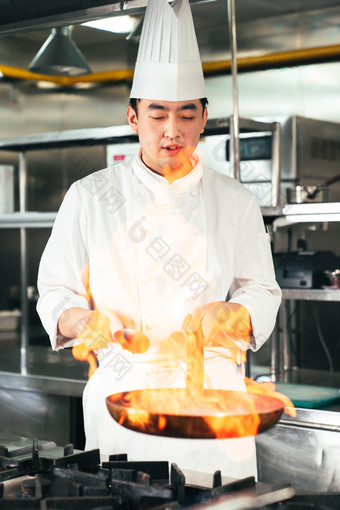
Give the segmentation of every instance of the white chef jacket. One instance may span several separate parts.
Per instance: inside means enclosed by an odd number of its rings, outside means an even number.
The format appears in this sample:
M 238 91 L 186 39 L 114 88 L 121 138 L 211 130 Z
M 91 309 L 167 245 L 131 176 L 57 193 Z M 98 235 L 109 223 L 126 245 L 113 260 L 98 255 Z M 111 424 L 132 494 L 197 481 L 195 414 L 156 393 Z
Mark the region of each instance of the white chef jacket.
M 141 330 L 150 338 L 151 346 L 145 354 L 132 354 L 114 343 L 98 352 L 99 367 L 86 386 L 83 399 L 86 440 L 86 448 L 100 448 L 102 455 L 127 452 L 132 459 L 165 459 L 178 463 L 179 467 L 212 472 L 218 468 L 226 475 L 238 477 L 257 473 L 253 438 L 218 440 L 190 440 L 148 436 L 125 429 L 114 422 L 106 408 L 105 397 L 115 392 L 150 387 L 185 387 L 185 361 L 169 362 L 158 347 L 173 331 L 180 330 L 184 317 L 198 306 L 214 301 L 227 299 L 245 306 L 250 313 L 254 335 L 250 347 L 255 350 L 267 339 L 273 328 L 281 294 L 275 280 L 269 241 L 264 229 L 261 213 L 254 197 L 238 182 L 202 166 L 194 155 L 194 168 L 188 175 L 169 184 L 166 179 L 148 169 L 137 154 L 132 162 L 124 163 L 96 172 L 73 184 L 64 199 L 40 263 L 38 282 L 39 295 L 38 312 L 51 340 L 53 350 L 73 345 L 78 341 L 57 337 L 57 322 L 62 312 L 71 307 L 96 308 L 110 317 L 112 333 L 124 326 L 124 316 L 132 320 L 136 329 Z M 230 359 L 228 349 L 221 347 L 205 348 L 205 386 L 222 389 L 246 389 L 237 366 Z

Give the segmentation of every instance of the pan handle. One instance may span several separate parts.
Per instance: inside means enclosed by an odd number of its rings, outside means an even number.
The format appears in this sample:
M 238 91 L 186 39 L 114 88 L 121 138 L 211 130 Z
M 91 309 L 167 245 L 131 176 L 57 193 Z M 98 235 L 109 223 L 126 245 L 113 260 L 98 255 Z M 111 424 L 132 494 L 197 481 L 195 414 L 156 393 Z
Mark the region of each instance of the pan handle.
M 339 179 L 340 181 L 340 174 L 336 174 L 338 175 L 334 176 L 323 183 L 323 185 L 329 186 L 330 185 L 338 181 Z
M 204 384 L 204 362 L 203 345 L 203 333 L 200 325 L 198 330 L 193 333 L 189 333 L 187 336 L 187 374 L 186 379 L 187 389 L 188 389 L 194 392 L 199 392 L 203 390 Z

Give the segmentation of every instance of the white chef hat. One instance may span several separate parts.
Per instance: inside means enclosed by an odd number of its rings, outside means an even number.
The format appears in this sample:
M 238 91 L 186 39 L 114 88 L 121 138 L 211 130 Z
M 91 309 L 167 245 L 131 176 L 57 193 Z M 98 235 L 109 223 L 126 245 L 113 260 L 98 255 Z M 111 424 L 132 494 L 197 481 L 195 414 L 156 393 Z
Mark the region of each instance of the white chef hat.
M 166 0 L 148 0 L 141 36 L 130 97 L 135 98 L 155 100 L 182 101 L 206 97 L 204 79 L 197 41 L 190 7 L 189 0 L 174 0 L 171 7 Z

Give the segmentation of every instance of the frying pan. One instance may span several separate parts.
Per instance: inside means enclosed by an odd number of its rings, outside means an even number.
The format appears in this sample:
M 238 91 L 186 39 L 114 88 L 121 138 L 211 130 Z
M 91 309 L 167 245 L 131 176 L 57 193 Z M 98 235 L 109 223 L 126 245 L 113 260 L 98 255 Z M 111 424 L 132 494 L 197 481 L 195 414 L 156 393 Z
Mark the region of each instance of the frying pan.
M 187 335 L 187 367 L 186 388 L 161 388 L 137 390 L 113 394 L 106 398 L 106 405 L 113 419 L 121 425 L 129 429 L 144 433 L 172 437 L 204 439 L 229 438 L 243 437 L 255 435 L 265 431 L 275 425 L 281 417 L 284 407 L 282 401 L 272 396 L 238 391 L 203 389 L 204 373 L 203 340 L 202 332 Z

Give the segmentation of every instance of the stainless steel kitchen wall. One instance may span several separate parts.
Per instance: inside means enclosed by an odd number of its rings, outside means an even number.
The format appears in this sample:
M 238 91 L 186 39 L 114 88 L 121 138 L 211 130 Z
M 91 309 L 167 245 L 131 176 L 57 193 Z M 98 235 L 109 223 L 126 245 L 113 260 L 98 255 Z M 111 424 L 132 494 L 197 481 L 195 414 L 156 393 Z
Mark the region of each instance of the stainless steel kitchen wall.
M 69 129 L 100 127 L 124 124 L 129 92 L 128 84 L 99 86 L 94 88 L 59 89 L 34 82 L 18 82 L 12 83 L 0 82 L 0 138 L 5 138 L 42 132 L 56 132 Z M 334 62 L 238 74 L 240 113 L 242 117 L 281 121 L 293 115 L 340 122 L 340 62 Z M 340 6 L 324 9 L 322 0 L 318 10 L 267 17 L 260 9 L 261 2 L 253 1 L 254 9 L 243 13 L 242 8 L 247 3 L 240 0 L 236 2 L 238 42 L 239 56 L 257 56 L 265 53 L 335 44 L 340 44 Z M 58 151 L 38 151 L 28 154 L 28 209 L 33 210 L 56 210 L 69 184 L 74 180 L 106 165 L 105 150 L 99 147 L 90 149 L 65 149 Z M 132 68 L 137 49 L 136 44 L 121 37 L 97 32 L 93 37 L 88 27 L 74 27 L 74 39 L 94 71 Z M 203 62 L 230 58 L 227 28 L 226 1 L 199 3 L 192 7 Z M 1 246 L 6 248 L 0 251 L 0 293 L 3 307 L 11 306 L 19 283 L 19 247 L 18 232 L 0 230 Z M 50 32 L 42 32 L 23 33 L 0 37 L 0 63 L 26 68 Z M 206 78 L 210 118 L 227 117 L 233 110 L 231 77 L 226 75 Z M 34 286 L 41 250 L 49 234 L 47 229 L 29 232 L 30 284 Z M 311 247 L 320 246 L 328 250 L 335 236 L 339 234 L 339 225 L 332 225 L 332 237 L 320 231 L 307 231 L 306 237 L 311 240 Z M 13 163 L 18 173 L 17 155 L 0 152 L 0 163 Z M 273 12 L 280 12 L 280 2 L 266 2 L 273 5 Z M 18 183 L 16 179 L 16 207 L 18 211 Z M 259 7 L 258 15 L 254 10 Z

